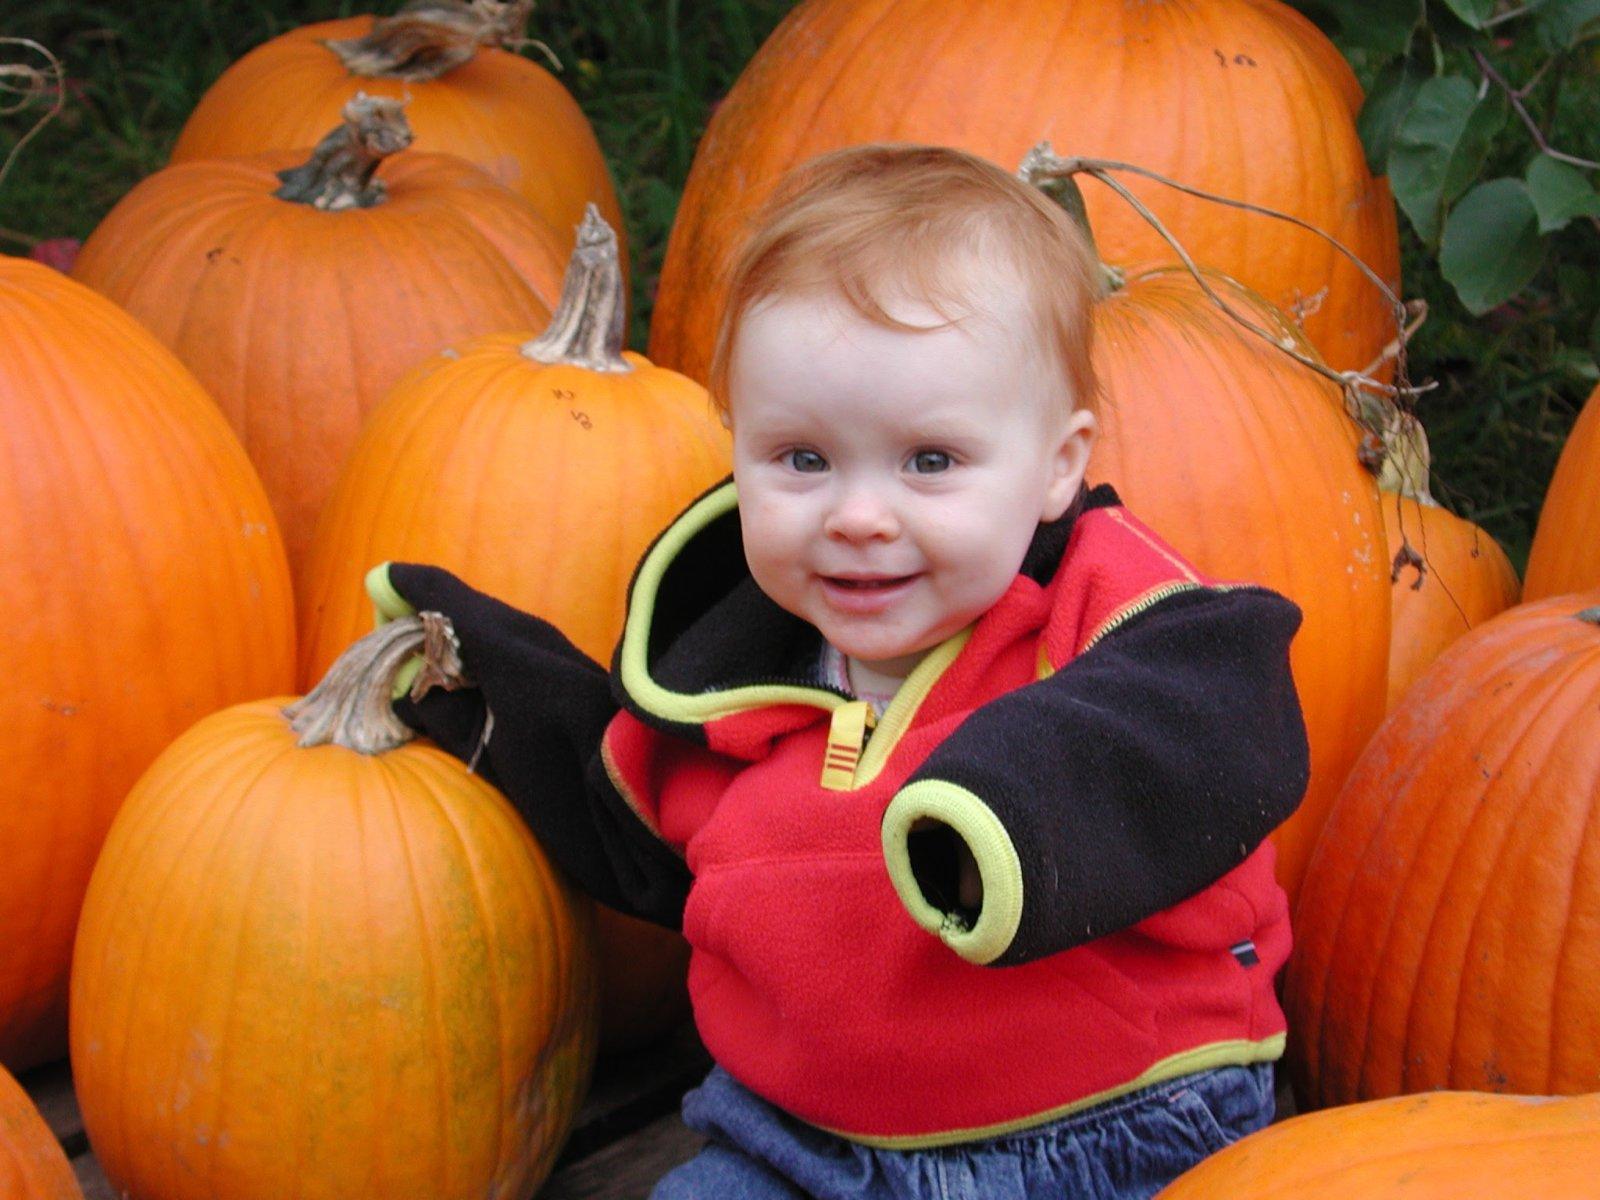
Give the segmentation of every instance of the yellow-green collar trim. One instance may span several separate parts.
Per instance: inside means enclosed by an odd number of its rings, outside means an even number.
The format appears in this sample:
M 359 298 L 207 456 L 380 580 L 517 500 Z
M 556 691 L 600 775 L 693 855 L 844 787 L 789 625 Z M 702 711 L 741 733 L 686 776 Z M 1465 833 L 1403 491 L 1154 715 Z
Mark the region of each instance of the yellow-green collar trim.
M 657 595 L 665 573 L 687 543 L 696 534 L 737 507 L 736 485 L 730 482 L 699 499 L 660 537 L 641 564 L 632 591 L 619 656 L 620 677 L 628 694 L 646 711 L 665 720 L 692 725 L 702 724 L 743 711 L 778 704 L 804 704 L 831 711 L 849 699 L 825 689 L 793 685 L 762 684 L 696 694 L 677 693 L 657 684 L 648 671 L 648 648 Z
M 973 632 L 973 626 L 968 626 L 931 649 L 913 669 L 897 691 L 877 724 L 876 731 L 866 746 L 856 770 L 854 787 L 861 788 L 872 782 L 882 770 L 900 738 L 908 728 L 932 688 L 965 647 Z
M 641 563 L 632 590 L 619 656 L 620 679 L 629 696 L 645 711 L 664 720 L 693 725 L 776 704 L 805 704 L 830 712 L 852 700 L 830 689 L 800 685 L 760 684 L 701 693 L 680 693 L 661 686 L 649 674 L 648 653 L 652 620 L 661 581 L 687 541 L 738 506 L 735 484 L 730 481 L 693 504 L 660 538 Z M 907 678 L 884 713 L 856 768 L 854 786 L 858 788 L 870 783 L 883 768 L 892 749 L 911 722 L 930 689 L 965 646 L 973 631 L 970 625 L 929 651 Z
M 1275 1061 L 1282 1057 L 1287 1035 L 1280 1033 L 1258 1041 L 1242 1039 L 1212 1043 L 1177 1053 L 1159 1061 L 1127 1082 L 1058 1107 L 1012 1121 L 923 1135 L 876 1137 L 820 1126 L 824 1131 L 853 1142 L 880 1149 L 899 1150 L 929 1149 L 1001 1137 L 1035 1128 L 1150 1086 L 1184 1075 L 1223 1066 L 1244 1065 Z

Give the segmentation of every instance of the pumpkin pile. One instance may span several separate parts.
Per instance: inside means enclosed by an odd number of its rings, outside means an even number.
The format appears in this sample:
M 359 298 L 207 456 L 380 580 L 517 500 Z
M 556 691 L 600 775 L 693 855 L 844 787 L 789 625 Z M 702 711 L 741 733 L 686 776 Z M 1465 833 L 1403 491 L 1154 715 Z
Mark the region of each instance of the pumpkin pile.
M 1452 1195 L 1490 1175 L 1548 1197 L 1589 1194 L 1600 1097 L 1600 820 L 1600 388 L 1565 448 L 1540 520 L 1524 588 L 1493 538 L 1432 500 L 1427 451 L 1394 350 L 1398 251 L 1394 204 L 1356 135 L 1361 88 L 1332 44 L 1280 1 L 802 0 L 750 63 L 700 142 L 668 246 L 646 357 L 624 348 L 628 263 L 621 211 L 593 130 L 557 79 L 522 53 L 532 0 L 414 0 L 395 14 L 325 21 L 279 35 L 228 67 L 189 117 L 167 165 L 114 204 L 67 276 L 0 257 L 0 501 L 0 617 L 16 645 L 0 700 L 0 752 L 22 802 L 0 799 L 0 1063 L 19 1072 L 67 1052 L 92 1147 L 114 1186 L 135 1199 L 527 1195 L 547 1177 L 582 1102 L 596 1053 L 631 1051 L 685 1019 L 686 944 L 574 894 L 498 792 L 394 721 L 387 705 L 402 662 L 421 652 L 438 678 L 460 675 L 449 639 L 428 616 L 373 627 L 362 576 L 382 560 L 429 561 L 554 624 L 592 658 L 610 660 L 634 563 L 670 517 L 729 470 L 729 442 L 703 388 L 727 275 L 751 216 L 790 168 L 827 149 L 883 140 L 950 144 L 1017 168 L 1085 219 L 1107 268 L 1093 315 L 1103 426 L 1090 470 L 1212 578 L 1258 581 L 1294 599 L 1306 618 L 1291 652 L 1313 756 L 1307 801 L 1273 839 L 1297 937 L 1283 985 L 1298 1117 L 1245 1139 L 1176 1182 L 1164 1196 Z M 76 1197 L 70 1168 L 19 1087 L 0 1068 L 0 1196 Z M 1192 194 L 1196 189 L 1286 213 L 1327 236 Z M 1130 199 L 1065 177 L 1120 171 Z M 1029 151 L 1047 138 L 1081 165 Z
M 337 127 L 321 129 L 314 149 L 191 161 L 170 166 L 147 178 L 117 204 L 87 240 L 73 270 L 75 277 L 120 304 L 184 361 L 223 409 L 260 473 L 284 532 L 292 567 L 303 558 L 323 503 L 366 415 L 413 363 L 465 336 L 544 321 L 555 304 L 566 253 L 563 235 L 523 199 L 463 159 L 417 145 L 401 102 L 357 93 Z

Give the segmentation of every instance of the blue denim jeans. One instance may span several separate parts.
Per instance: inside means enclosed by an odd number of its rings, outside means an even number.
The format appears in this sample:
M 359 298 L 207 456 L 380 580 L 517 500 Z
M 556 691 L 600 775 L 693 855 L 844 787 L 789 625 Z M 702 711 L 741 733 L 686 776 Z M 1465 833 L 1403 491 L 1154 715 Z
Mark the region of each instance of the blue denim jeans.
M 1001 1137 L 927 1150 L 897 1151 L 875 1149 L 828 1134 L 787 1115 L 750 1092 L 719 1067 L 684 1098 L 683 1121 L 710 1139 L 699 1155 L 660 1179 L 650 1200 L 767 1200 L 846 1200 L 1025 1200 L 1036 1197 L 1070 1197 L 1074 1200 L 1130 1200 L 1150 1197 L 1199 1160 L 1270 1122 L 1275 1106 L 1271 1064 L 1219 1068 L 1175 1078 L 1034 1128 Z

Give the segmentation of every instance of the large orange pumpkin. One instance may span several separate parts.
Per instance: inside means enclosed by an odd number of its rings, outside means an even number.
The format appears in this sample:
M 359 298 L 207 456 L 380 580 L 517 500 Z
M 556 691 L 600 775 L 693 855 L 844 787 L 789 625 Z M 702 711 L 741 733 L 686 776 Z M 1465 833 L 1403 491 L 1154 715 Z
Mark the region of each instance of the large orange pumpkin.
M 133 1200 L 350 1200 L 355 1197 L 522 1200 L 547 1175 L 581 1101 L 594 1053 L 595 992 L 588 904 L 568 889 L 500 794 L 439 749 L 406 738 L 387 707 L 395 670 L 424 643 L 425 625 L 415 617 L 382 629 L 353 651 L 319 694 L 285 713 L 280 699 L 237 706 L 204 720 L 171 745 L 140 780 L 114 824 L 90 885 L 76 944 L 72 986 L 72 1064 L 84 1126 L 112 1188 Z
M 83 1200 L 72 1169 L 59 1143 L 22 1088 L 4 1069 L 0 1067 L 0 1196 L 8 1200 Z
M 463 343 L 421 364 L 375 410 L 329 502 L 298 586 L 303 608 L 302 673 L 312 678 L 373 621 L 361 582 L 366 569 L 385 560 L 423 561 L 449 568 L 477 587 L 555 623 L 586 653 L 607 665 L 621 628 L 627 587 L 636 561 L 674 514 L 729 470 L 729 441 L 700 385 L 622 349 L 622 299 L 615 238 L 595 214 L 580 239 L 560 308 L 542 339 L 530 331 L 489 335 Z M 602 1037 L 605 1050 L 621 1048 L 662 1031 L 687 1013 L 681 985 L 687 952 L 680 938 L 602 910 L 606 1009 Z
M 1528 561 L 1524 593 L 1529 600 L 1600 587 L 1600 387 L 1590 396 L 1564 446 L 1542 507 Z
M 650 357 L 704 380 L 729 271 L 753 213 L 788 169 L 824 151 L 864 142 L 899 141 L 954 145 L 1011 168 L 1033 144 L 1047 138 L 1063 153 L 1129 161 L 1202 189 L 1292 213 L 1341 240 L 1392 284 L 1399 276 L 1395 209 L 1385 182 L 1371 178 L 1354 124 L 1361 91 L 1345 60 L 1308 20 L 1277 0 L 1076 0 L 806 0 L 791 13 L 759 51 L 715 114 L 698 148 L 669 244 L 652 324 Z M 1200 261 L 1243 281 L 1278 306 L 1312 308 L 1305 330 L 1335 367 L 1359 370 L 1373 360 L 1393 334 L 1385 306 L 1368 281 L 1328 243 L 1303 230 L 1184 195 L 1131 176 L 1126 180 Z M 1101 247 L 1109 262 L 1170 261 L 1167 244 L 1110 192 L 1095 187 L 1087 199 Z
M 0 626 L 6 630 L 6 686 L 0 690 L 0 759 L 7 777 L 0 807 L 0 1060 L 18 1070 L 65 1053 L 68 963 L 79 904 L 105 830 L 133 782 L 171 738 L 216 708 L 292 687 L 293 619 L 289 578 L 274 518 L 250 463 L 211 400 L 170 352 L 109 301 L 51 269 L 24 260 L 0 257 L 0 539 Z
M 1436 1092 L 1425 1095 L 1370 1102 L 1297 1117 L 1247 1137 L 1199 1164 L 1159 1193 L 1159 1200 L 1458 1200 L 1586 1200 L 1595 1194 L 1595 1180 L 1600 1178 L 1600 1094 L 1564 1099 L 1541 1096 L 1503 1096 L 1469 1092 Z
M 365 415 L 409 367 L 464 336 L 543 321 L 558 295 L 565 253 L 555 232 L 521 199 L 458 157 L 413 150 L 383 162 L 378 178 L 387 190 L 369 198 L 360 190 L 370 163 L 344 158 L 321 163 L 303 198 L 284 199 L 278 171 L 304 161 L 306 154 L 194 162 L 167 168 L 144 180 L 112 210 L 82 248 L 73 274 L 134 314 L 190 367 L 222 407 L 257 466 L 282 524 L 291 564 L 297 570 L 324 499 Z M 329 138 L 388 139 L 388 150 L 404 144 L 404 120 L 391 105 L 352 105 L 347 127 Z
M 1513 566 L 1495 539 L 1475 524 L 1453 514 L 1431 500 L 1385 492 L 1382 507 L 1390 561 L 1407 546 L 1422 560 L 1420 565 L 1405 565 L 1394 575 L 1391 591 L 1392 624 L 1387 710 L 1393 710 L 1411 683 L 1458 637 L 1518 602 L 1520 586 Z
M 1358 464 L 1359 429 L 1347 415 L 1336 387 L 1232 322 L 1182 268 L 1135 272 L 1095 308 L 1095 367 L 1105 391 L 1100 434 L 1089 468 L 1090 479 L 1112 483 L 1130 507 L 1205 572 L 1221 580 L 1260 582 L 1300 604 L 1306 619 L 1291 648 L 1292 666 L 1311 741 L 1312 780 L 1301 809 L 1276 834 L 1279 877 L 1293 898 L 1322 821 L 1348 770 L 1383 714 L 1390 620 L 1388 566 L 1376 481 Z M 1311 353 L 1280 314 L 1236 285 L 1215 276 L 1210 282 L 1236 309 Z
M 307 25 L 271 39 L 232 64 L 202 97 L 175 142 L 172 163 L 309 148 L 338 121 L 344 105 L 357 93 L 409 99 L 408 114 L 422 146 L 461 155 L 528 199 L 560 235 L 565 255 L 587 203 L 596 203 L 609 222 L 620 229 L 621 213 L 597 139 L 575 100 L 547 70 L 497 44 L 519 41 L 532 3 L 476 0 L 471 4 L 445 1 L 390 19 L 359 16 Z
M 1412 687 L 1362 755 L 1329 817 L 1307 874 L 1296 916 L 1296 947 L 1285 978 L 1291 1058 L 1302 1103 L 1319 1106 L 1440 1088 L 1546 1093 L 1590 1092 L 1600 1080 L 1600 952 L 1600 820 L 1600 592 L 1520 605 L 1461 637 Z

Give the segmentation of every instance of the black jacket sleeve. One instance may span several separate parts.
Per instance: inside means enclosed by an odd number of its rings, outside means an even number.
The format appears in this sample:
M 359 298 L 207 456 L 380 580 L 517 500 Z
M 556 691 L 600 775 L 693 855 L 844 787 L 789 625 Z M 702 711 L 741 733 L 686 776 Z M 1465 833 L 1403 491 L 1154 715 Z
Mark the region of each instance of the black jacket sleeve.
M 476 687 L 450 692 L 434 689 L 417 702 L 402 697 L 393 707 L 403 720 L 464 761 L 505 794 L 543 846 L 584 890 L 608 905 L 673 928 L 679 927 L 690 878 L 682 859 L 641 822 L 614 788 L 599 753 L 604 732 L 617 710 L 605 669 L 582 653 L 555 626 L 475 590 L 450 573 L 435 567 L 393 562 L 388 570 L 390 585 L 417 611 L 439 611 L 449 618 L 459 641 L 463 666 Z
M 1287 653 L 1301 616 L 1293 603 L 1260 588 L 1200 589 L 1182 591 L 1127 621 L 1048 678 L 1005 694 L 975 711 L 935 750 L 893 799 L 884 817 L 884 850 L 898 891 L 913 916 L 971 961 L 1001 965 L 1030 961 L 1129 926 L 1204 889 L 1239 863 L 1297 808 L 1308 778 L 1308 746 Z M 952 898 L 958 837 L 976 861 L 983 882 L 981 907 L 964 911 Z

